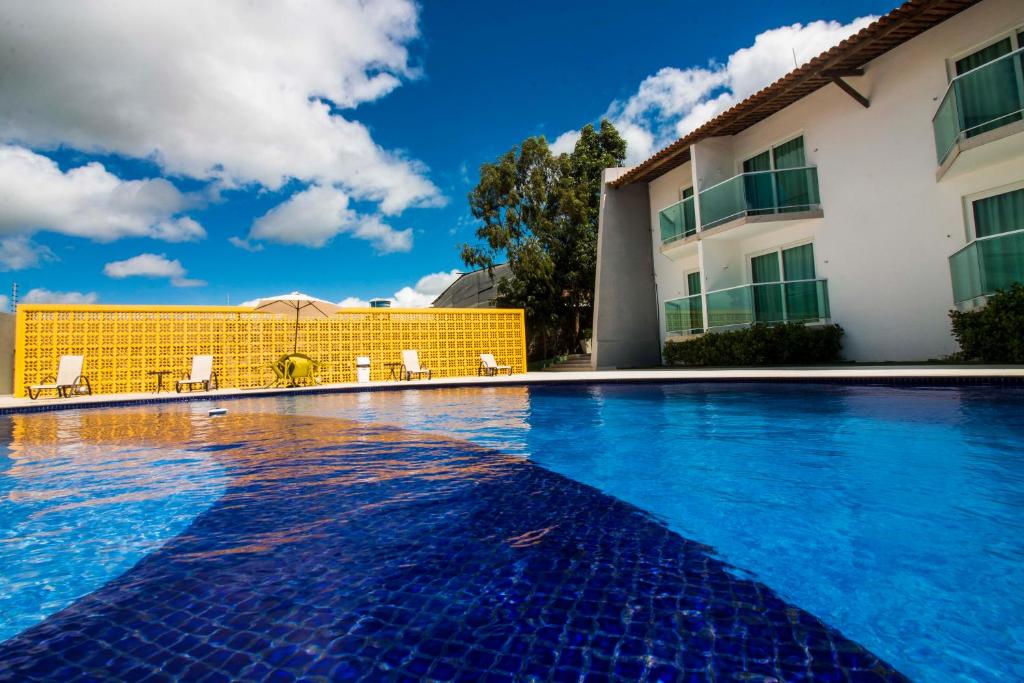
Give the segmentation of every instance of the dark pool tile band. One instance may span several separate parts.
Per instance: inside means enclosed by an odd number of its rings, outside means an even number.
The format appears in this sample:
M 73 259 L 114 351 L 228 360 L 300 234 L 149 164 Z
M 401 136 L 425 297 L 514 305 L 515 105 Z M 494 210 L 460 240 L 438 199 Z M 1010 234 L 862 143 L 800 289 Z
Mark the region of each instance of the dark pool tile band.
M 683 538 L 638 509 L 529 462 L 449 440 L 323 418 L 242 413 L 225 418 L 216 441 L 192 446 L 220 460 L 232 478 L 224 497 L 181 534 L 107 585 L 0 645 L 0 681 L 153 680 L 226 681 L 249 680 L 712 681 L 829 681 L 857 683 L 907 680 L 880 659 L 756 581 L 739 576 L 702 545 Z M 122 435 L 158 431 L 151 416 L 139 414 L 105 433 L 112 448 Z M 178 415 L 159 428 L 166 434 Z
M 85 402 L 63 402 L 58 399 L 46 399 L 39 402 L 16 406 L 0 407 L 0 416 L 64 410 L 72 410 L 200 401 L 226 401 L 242 399 L 318 394 L 470 388 L 483 388 L 513 386 L 556 386 L 561 384 L 586 385 L 627 384 L 744 384 L 748 383 L 789 384 L 867 385 L 913 387 L 974 386 L 1024 386 L 1024 375 L 967 375 L 945 376 L 918 375 L 912 376 L 871 375 L 834 377 L 764 376 L 725 377 L 717 376 L 680 378 L 668 376 L 585 378 L 560 377 L 556 380 L 508 379 L 497 381 L 478 380 L 461 382 L 456 379 L 438 383 L 427 381 L 404 384 L 395 384 L 301 387 L 293 390 L 265 389 L 242 390 L 237 393 L 212 395 L 200 393 L 154 395 L 150 398 L 111 399 Z

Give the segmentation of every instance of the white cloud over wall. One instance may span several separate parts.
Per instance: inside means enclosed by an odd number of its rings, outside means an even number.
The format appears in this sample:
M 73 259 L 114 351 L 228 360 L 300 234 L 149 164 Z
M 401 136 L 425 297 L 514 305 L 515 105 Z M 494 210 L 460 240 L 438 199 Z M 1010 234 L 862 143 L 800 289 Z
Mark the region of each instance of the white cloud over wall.
M 392 302 L 392 306 L 398 308 L 428 308 L 435 298 L 460 276 L 461 272 L 457 269 L 428 274 L 422 277 L 412 286 L 403 287 L 387 298 Z M 369 302 L 357 297 L 347 297 L 337 304 L 346 308 L 360 308 L 369 306 Z
M 341 188 L 355 199 L 375 201 L 384 215 L 397 214 L 408 206 L 436 204 L 443 201 L 422 164 L 377 145 L 366 126 L 352 118 L 353 107 L 378 99 L 419 74 L 410 65 L 406 45 L 418 37 L 418 9 L 413 0 L 306 0 L 302 2 L 250 2 L 246 0 L 135 0 L 131 2 L 38 0 L 7 0 L 0 23 L 0 42 L 4 47 L 4 97 L 0 99 L 0 139 L 39 149 L 65 145 L 88 152 L 106 152 L 153 160 L 169 173 L 215 181 L 225 188 L 254 184 L 275 190 L 292 178 Z
M 803 64 L 871 23 L 877 17 L 869 16 L 856 19 L 846 24 L 835 21 L 816 21 L 805 24 L 795 24 L 768 30 L 756 36 L 752 45 L 736 51 L 724 62 L 683 68 L 665 67 L 643 80 L 632 96 L 611 103 L 604 115 L 612 121 L 627 142 L 627 166 L 639 163 L 672 141 L 687 134 L 720 113 L 794 69 L 794 52 L 797 63 Z M 568 151 L 575 142 L 572 130 L 557 137 L 552 146 L 558 151 Z
M 174 287 L 192 287 L 206 285 L 205 281 L 188 278 L 186 269 L 182 266 L 181 261 L 168 259 L 164 254 L 143 253 L 125 260 L 107 263 L 104 267 L 103 274 L 115 279 L 122 279 L 131 277 L 168 278 Z
M 342 189 L 313 185 L 291 197 L 255 220 L 246 239 L 234 238 L 231 242 L 241 248 L 252 250 L 258 248 L 254 241 L 269 241 L 287 244 L 296 244 L 315 248 L 322 247 L 339 234 L 347 233 L 356 238 L 369 241 L 378 253 L 407 252 L 411 250 L 413 243 L 412 229 L 397 230 L 385 224 L 380 217 L 360 215 L 349 206 L 349 197 Z
M 28 237 L 38 232 L 47 231 L 105 242 L 125 237 L 146 237 L 171 242 L 191 241 L 205 238 L 205 230 L 193 219 L 179 214 L 194 204 L 193 199 L 182 193 L 165 179 L 123 180 L 107 171 L 101 163 L 91 163 L 63 171 L 50 158 L 15 145 L 0 145 L 0 267 L 15 270 L 35 266 L 54 257 L 48 248 L 32 242 Z
M 42 288 L 34 288 L 25 293 L 25 295 L 19 298 L 19 303 L 47 303 L 70 304 L 92 304 L 97 302 L 98 298 L 96 292 L 60 291 L 53 291 Z

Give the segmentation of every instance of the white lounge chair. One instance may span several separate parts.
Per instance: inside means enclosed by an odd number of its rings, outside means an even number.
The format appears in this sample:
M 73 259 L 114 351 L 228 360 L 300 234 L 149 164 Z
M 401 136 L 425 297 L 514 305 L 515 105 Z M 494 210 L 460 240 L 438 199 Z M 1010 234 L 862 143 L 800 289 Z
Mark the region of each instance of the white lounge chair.
M 512 367 L 505 365 L 498 365 L 493 354 L 485 353 L 480 355 L 481 362 L 478 371 L 478 375 L 494 376 L 503 371 L 507 371 L 510 376 L 512 373 Z
M 216 374 L 213 370 L 213 355 L 199 355 L 192 358 L 191 373 L 185 378 L 176 382 L 176 391 L 180 393 L 185 388 L 192 392 L 197 385 L 201 385 L 204 391 L 208 391 L 212 388 L 217 389 L 217 379 Z
M 402 350 L 402 357 L 403 362 L 401 371 L 404 378 L 409 382 L 415 374 L 418 378 L 426 374 L 428 381 L 432 376 L 432 371 L 426 368 L 422 368 L 419 363 L 417 350 Z
M 59 397 L 68 397 L 72 395 L 91 394 L 91 386 L 88 379 L 82 374 L 84 363 L 84 356 L 78 355 L 67 355 L 60 358 L 56 377 L 50 376 L 45 377 L 40 384 L 30 385 L 27 388 L 30 399 L 37 399 L 42 391 L 51 390 L 56 392 Z

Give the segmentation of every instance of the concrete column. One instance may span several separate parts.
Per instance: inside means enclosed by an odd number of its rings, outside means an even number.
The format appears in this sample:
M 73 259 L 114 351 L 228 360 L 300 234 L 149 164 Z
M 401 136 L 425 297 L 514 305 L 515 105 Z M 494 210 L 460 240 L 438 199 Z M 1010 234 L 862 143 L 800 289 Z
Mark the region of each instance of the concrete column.
M 618 168 L 604 170 L 599 225 L 592 358 L 593 368 L 621 368 L 657 366 L 661 364 L 657 294 L 654 281 L 653 250 L 649 195 L 646 182 L 613 189 L 608 184 L 629 169 Z

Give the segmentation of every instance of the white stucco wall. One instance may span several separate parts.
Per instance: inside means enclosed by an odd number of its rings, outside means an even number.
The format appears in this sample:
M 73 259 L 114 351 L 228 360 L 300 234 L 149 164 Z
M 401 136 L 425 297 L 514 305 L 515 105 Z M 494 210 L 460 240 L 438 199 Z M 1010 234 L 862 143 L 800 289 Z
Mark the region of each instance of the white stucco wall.
M 696 242 L 682 248 L 680 254 L 674 256 L 672 261 L 661 252 L 660 224 L 658 214 L 659 210 L 680 200 L 680 190 L 692 186 L 692 174 L 689 161 L 649 183 L 648 188 L 651 209 L 649 218 L 652 231 L 653 256 L 657 301 L 662 302 L 686 296 L 686 273 L 700 269 Z M 665 340 L 667 332 L 663 305 L 658 305 L 658 314 L 660 339 Z
M 986 0 L 868 64 L 865 76 L 846 79 L 871 101 L 867 110 L 832 84 L 735 136 L 703 140 L 691 148 L 692 161 L 649 183 L 650 223 L 657 234 L 657 211 L 678 199 L 679 188 L 692 184 L 701 190 L 739 172 L 741 160 L 797 135 L 803 135 L 808 164 L 817 165 L 823 217 L 790 224 L 748 225 L 701 237 L 700 248 L 671 260 L 658 252 L 659 235 L 654 235 L 659 317 L 663 301 L 683 295 L 684 272 L 692 270 L 699 250 L 705 291 L 748 283 L 750 254 L 813 239 L 817 277 L 828 278 L 832 318 L 845 328 L 844 356 L 858 361 L 919 360 L 943 356 L 955 351 L 947 313 L 953 306 L 948 257 L 966 243 L 964 197 L 1024 180 L 1024 157 L 1018 156 L 936 179 L 937 162 L 931 120 L 947 87 L 947 61 L 1001 33 L 1024 24 L 1024 3 L 1019 0 Z

